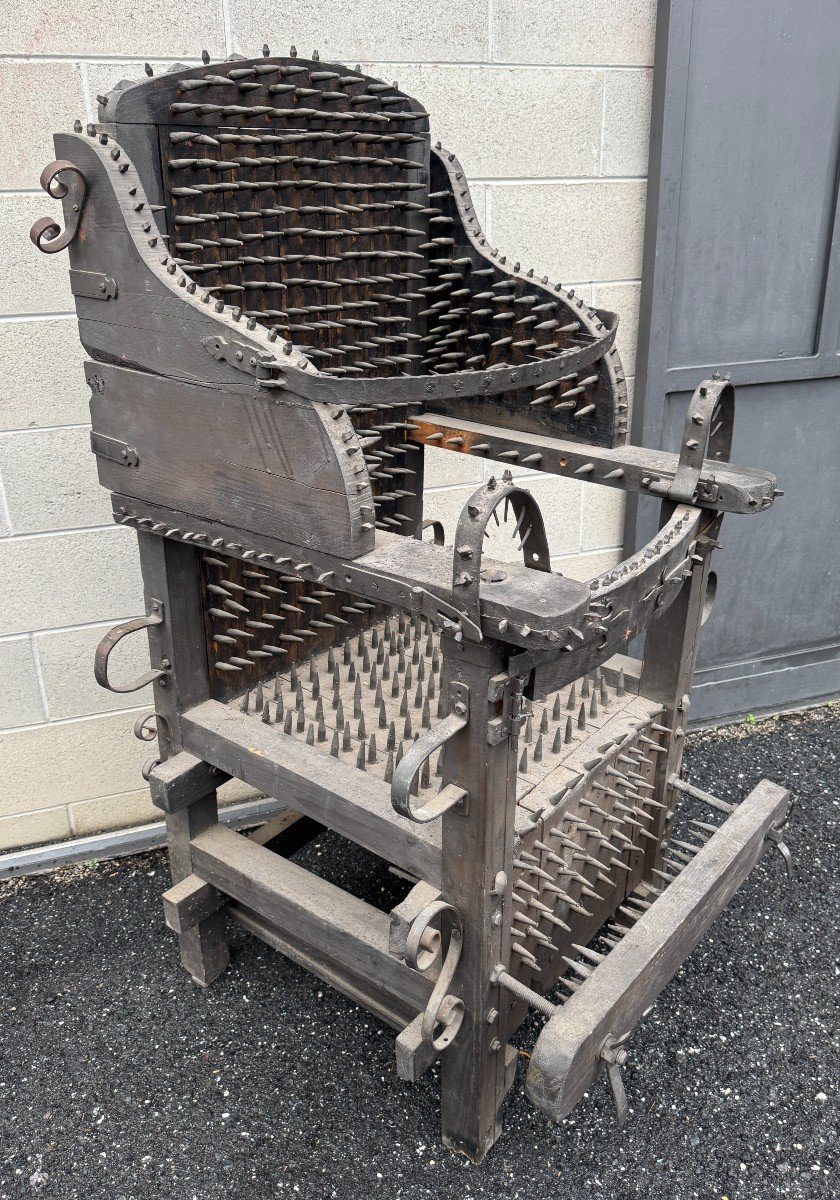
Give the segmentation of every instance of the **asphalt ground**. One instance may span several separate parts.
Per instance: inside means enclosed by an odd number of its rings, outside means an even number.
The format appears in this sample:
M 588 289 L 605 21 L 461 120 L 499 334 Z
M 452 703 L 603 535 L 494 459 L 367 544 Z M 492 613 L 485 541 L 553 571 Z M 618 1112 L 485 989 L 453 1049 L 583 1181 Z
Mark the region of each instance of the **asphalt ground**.
M 478 1168 L 439 1142 L 439 1077 L 435 1071 L 413 1086 L 395 1077 L 392 1030 L 234 926 L 232 968 L 204 992 L 178 967 L 175 940 L 162 923 L 160 895 L 169 882 L 164 856 L 155 853 L 10 881 L 0 887 L 0 1200 L 39 1195 L 57 1200 L 204 1200 L 298 1196 L 311 1200 L 484 1197 L 490 1200 L 571 1200 L 591 1196 L 686 1200 L 837 1196 L 838 1064 L 838 822 L 840 707 L 828 706 L 812 712 L 690 737 L 686 755 L 690 779 L 726 799 L 740 799 L 763 776 L 789 786 L 798 800 L 788 831 L 797 874 L 790 884 L 776 850 L 769 851 L 634 1035 L 626 1084 L 632 1110 L 626 1130 L 618 1131 L 605 1077 L 562 1125 L 552 1125 L 524 1097 L 525 1057 L 542 1023 L 535 1017 L 519 1031 L 520 1073 L 504 1107 L 504 1135 Z M 296 858 L 385 908 L 398 898 L 400 885 L 377 860 L 327 834 Z

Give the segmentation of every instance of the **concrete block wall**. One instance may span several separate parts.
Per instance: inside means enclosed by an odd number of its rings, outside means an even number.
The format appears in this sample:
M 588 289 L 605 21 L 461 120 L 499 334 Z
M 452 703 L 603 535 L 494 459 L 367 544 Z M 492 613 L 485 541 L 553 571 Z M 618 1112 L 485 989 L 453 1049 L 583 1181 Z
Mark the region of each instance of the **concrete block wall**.
M 117 696 L 99 690 L 92 677 L 93 647 L 109 625 L 136 615 L 143 603 L 133 534 L 113 526 L 88 447 L 88 408 L 64 255 L 40 256 L 27 239 L 32 220 L 57 208 L 38 188 L 39 170 L 54 157 L 50 133 L 95 118 L 95 96 L 126 76 L 138 78 L 147 60 L 158 70 L 175 61 L 198 63 L 202 47 L 215 56 L 258 53 L 264 41 L 283 53 L 293 41 L 303 55 L 318 47 L 322 59 L 357 64 L 399 84 L 427 104 L 434 135 L 459 154 L 491 242 L 524 264 L 576 288 L 585 299 L 621 314 L 619 345 L 632 384 L 642 242 L 655 0 L 358 0 L 296 0 L 295 5 L 270 7 L 246 0 L 147 0 L 141 12 L 131 0 L 98 0 L 59 9 L 43 0 L 9 0 L 0 9 L 0 105 L 8 117 L 0 126 L 0 255 L 6 268 L 0 299 L 0 689 L 0 850 L 154 819 L 139 768 L 151 749 L 131 736 L 146 696 Z M 536 477 L 530 482 L 546 516 L 555 568 L 584 579 L 618 561 L 621 532 L 620 494 L 573 481 Z M 431 460 L 425 509 L 453 527 L 462 506 L 489 467 L 439 451 Z M 120 650 L 125 675 L 139 667 L 145 648 L 137 638 Z

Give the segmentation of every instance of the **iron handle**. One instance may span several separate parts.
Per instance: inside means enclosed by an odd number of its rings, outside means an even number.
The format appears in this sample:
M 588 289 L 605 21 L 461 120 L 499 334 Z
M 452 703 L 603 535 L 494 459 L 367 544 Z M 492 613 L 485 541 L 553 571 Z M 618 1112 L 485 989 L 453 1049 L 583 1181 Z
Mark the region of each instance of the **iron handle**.
M 412 807 L 411 789 L 416 777 L 429 757 L 469 723 L 469 689 L 464 684 L 454 683 L 450 685 L 451 712 L 436 725 L 427 731 L 411 745 L 395 769 L 391 785 L 391 798 L 394 811 L 416 823 L 427 823 L 441 817 L 443 813 L 466 800 L 468 792 L 454 784 L 448 784 L 428 803 L 417 808 Z
M 159 625 L 164 621 L 164 605 L 159 600 L 151 599 L 149 606 L 149 613 L 144 617 L 135 619 L 112 628 L 99 643 L 95 652 L 94 675 L 100 686 L 115 693 L 127 693 L 136 691 L 167 676 L 168 669 L 150 670 L 127 685 L 115 685 L 108 679 L 108 664 L 110 656 L 116 645 L 125 637 L 140 630 Z

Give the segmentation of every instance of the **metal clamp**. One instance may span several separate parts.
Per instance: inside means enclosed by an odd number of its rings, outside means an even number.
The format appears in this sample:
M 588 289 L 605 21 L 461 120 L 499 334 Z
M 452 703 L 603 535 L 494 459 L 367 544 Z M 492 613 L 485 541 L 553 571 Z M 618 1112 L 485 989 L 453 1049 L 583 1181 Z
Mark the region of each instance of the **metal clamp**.
M 628 1057 L 628 1053 L 623 1044 L 631 1036 L 629 1032 L 619 1038 L 607 1037 L 601 1047 L 599 1055 L 600 1059 L 606 1063 L 609 1081 L 616 1110 L 617 1121 L 619 1128 L 624 1128 L 629 1111 L 629 1105 L 621 1071 L 622 1066 L 626 1064 Z
M 448 993 L 460 959 L 463 944 L 462 927 L 459 915 L 453 906 L 442 900 L 435 900 L 423 908 L 412 923 L 406 941 L 405 962 L 412 969 L 425 974 L 437 962 L 442 941 L 440 933 L 429 928 L 432 921 L 444 914 L 449 917 L 449 943 L 443 964 L 423 1014 L 421 1028 L 422 1038 L 437 1050 L 445 1049 L 455 1038 L 461 1026 L 465 1012 L 463 1000 Z
M 418 527 L 416 536 L 418 540 L 422 540 L 422 534 L 426 529 L 431 528 L 433 533 L 433 543 L 438 546 L 443 546 L 445 543 L 445 532 L 443 524 L 440 520 L 434 519 L 428 519 L 422 521 Z
M 460 683 L 452 683 L 449 690 L 450 700 L 450 714 L 415 741 L 406 752 L 395 769 L 391 785 L 391 799 L 394 810 L 401 815 L 417 823 L 426 823 L 439 818 L 448 810 L 464 802 L 468 794 L 464 789 L 454 784 L 448 784 L 427 804 L 417 808 L 412 808 L 412 788 L 416 777 L 427 760 L 432 754 L 468 724 L 470 694 L 467 686 Z
M 728 380 L 715 378 L 702 381 L 692 396 L 685 421 L 678 466 L 671 484 L 653 483 L 649 489 L 679 503 L 691 503 L 700 491 L 705 501 L 712 503 L 717 499 L 718 487 L 713 476 L 701 477 L 705 459 L 710 458 L 720 461 L 728 461 L 731 449 L 734 421 L 734 389 Z
M 539 507 L 531 494 L 513 484 L 510 472 L 506 470 L 501 486 L 495 478 L 490 479 L 484 487 L 475 492 L 462 511 L 458 523 L 454 548 L 452 590 L 454 603 L 469 619 L 473 626 L 480 628 L 480 608 L 481 562 L 484 536 L 491 515 L 498 521 L 496 509 L 504 501 L 506 517 L 508 505 L 512 508 L 516 517 L 514 536 L 521 536 L 520 549 L 524 552 L 525 566 L 550 573 L 550 557 L 544 523 Z
M 68 199 L 65 205 L 66 227 L 63 233 L 59 224 L 52 217 L 42 217 L 35 221 L 30 230 L 30 239 L 37 248 L 47 254 L 56 253 L 66 248 L 73 240 L 77 234 L 86 199 L 87 189 L 85 177 L 76 165 L 68 160 L 56 160 L 43 169 L 40 178 L 40 186 L 54 199 Z
M 150 684 L 164 679 L 169 673 L 169 664 L 164 668 L 147 672 L 127 685 L 115 685 L 108 679 L 108 664 L 111 653 L 117 644 L 125 637 L 140 630 L 162 624 L 164 620 L 164 604 L 158 600 L 152 599 L 149 604 L 149 611 L 146 617 L 136 619 L 114 627 L 99 643 L 95 652 L 94 675 L 100 686 L 115 693 L 127 693 L 137 691 Z

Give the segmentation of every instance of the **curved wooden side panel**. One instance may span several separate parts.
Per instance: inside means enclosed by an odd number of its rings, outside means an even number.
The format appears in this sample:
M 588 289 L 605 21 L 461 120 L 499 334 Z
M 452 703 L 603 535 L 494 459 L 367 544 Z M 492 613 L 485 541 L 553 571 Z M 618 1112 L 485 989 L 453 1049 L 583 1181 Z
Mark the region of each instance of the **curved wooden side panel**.
M 448 223 L 443 232 L 453 240 L 451 256 L 461 266 L 445 261 L 440 268 L 439 302 L 451 295 L 464 337 L 453 345 L 452 324 L 442 331 L 438 344 L 432 344 L 431 359 L 438 371 L 449 360 L 460 366 L 454 352 L 464 350 L 463 361 L 474 369 L 550 361 L 549 356 L 602 339 L 617 322 L 614 314 L 589 308 L 580 297 L 545 278 L 540 279 L 488 245 L 476 215 L 462 167 L 455 156 L 438 145 L 431 151 L 431 197 Z M 610 447 L 624 445 L 627 433 L 627 392 L 623 368 L 612 338 L 591 366 L 521 392 L 514 389 L 502 396 L 471 403 L 457 397 L 443 410 L 458 417 Z

